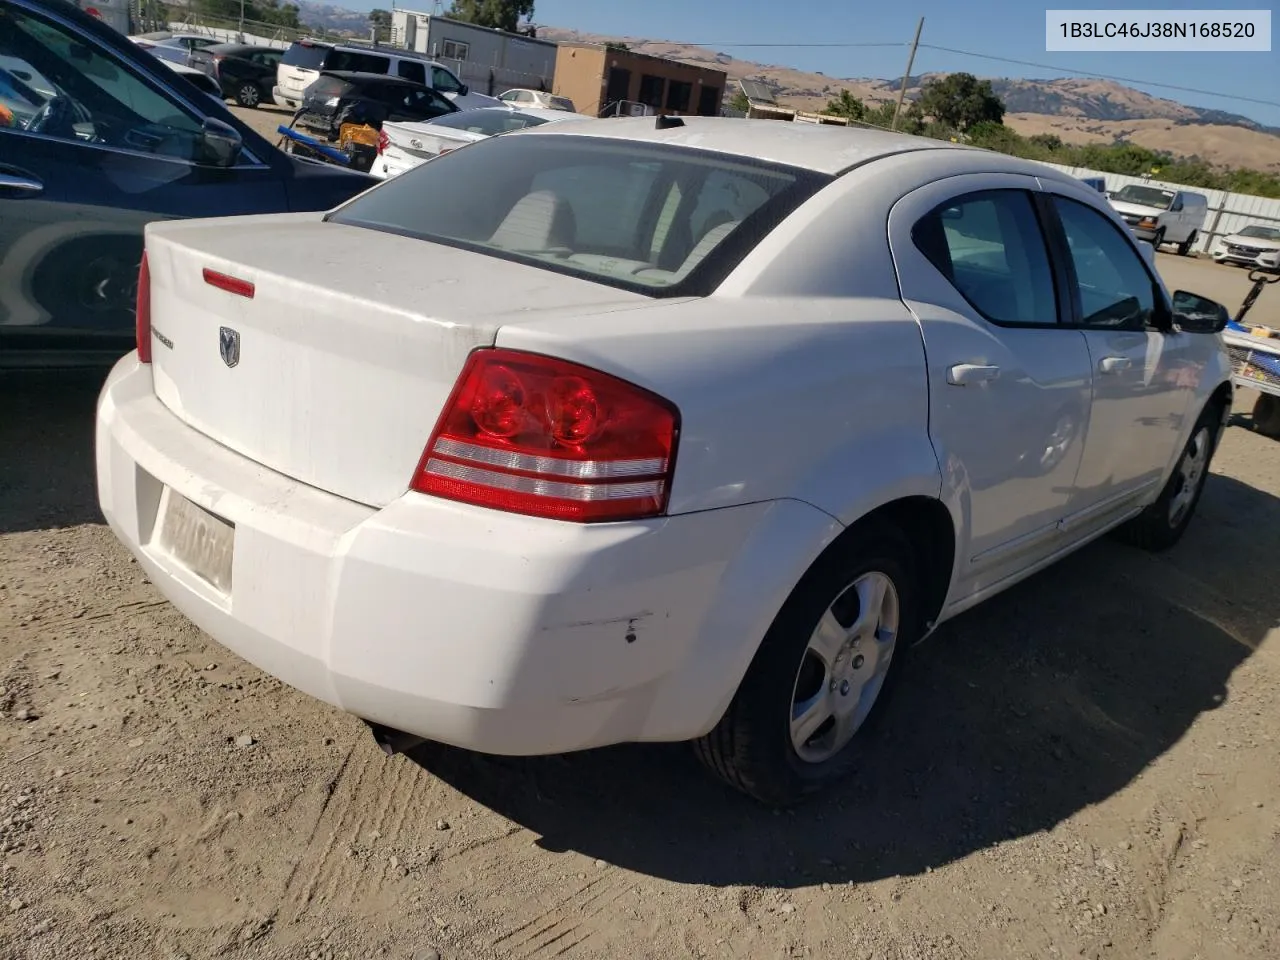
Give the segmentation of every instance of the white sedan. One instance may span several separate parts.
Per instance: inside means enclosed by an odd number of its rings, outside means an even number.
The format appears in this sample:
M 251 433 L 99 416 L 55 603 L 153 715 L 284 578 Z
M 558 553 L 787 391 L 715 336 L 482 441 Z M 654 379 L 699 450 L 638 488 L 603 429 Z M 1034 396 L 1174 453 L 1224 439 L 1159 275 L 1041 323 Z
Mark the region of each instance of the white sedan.
M 731 784 L 768 803 L 789 804 L 847 774 L 908 648 L 938 625 L 1113 529 L 1151 550 L 1172 547 L 1190 523 L 1232 401 L 1221 306 L 1165 287 L 1104 197 L 1079 181 L 1029 161 L 890 132 L 719 118 L 637 118 L 556 124 L 492 138 L 376 186 L 331 212 L 149 224 L 138 292 L 138 349 L 118 362 L 100 394 L 96 432 L 98 493 L 104 516 L 162 593 L 214 639 L 293 686 L 365 719 L 390 748 L 423 737 L 494 754 L 539 755 L 630 741 L 693 741 L 710 767 Z
M 593 119 L 584 115 L 549 109 L 502 106 L 466 110 L 421 122 L 384 122 L 379 134 L 376 158 L 369 173 L 383 179 L 398 175 L 433 158 L 486 138 L 552 122 Z

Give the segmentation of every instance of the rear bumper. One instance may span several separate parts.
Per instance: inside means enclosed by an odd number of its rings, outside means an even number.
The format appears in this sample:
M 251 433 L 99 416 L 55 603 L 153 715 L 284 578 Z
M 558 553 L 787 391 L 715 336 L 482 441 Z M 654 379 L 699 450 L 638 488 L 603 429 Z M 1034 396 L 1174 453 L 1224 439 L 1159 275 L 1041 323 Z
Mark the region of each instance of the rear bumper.
M 272 99 L 277 106 L 295 110 L 301 106 L 301 98 L 288 95 L 277 85 L 272 88 Z
M 519 517 L 410 494 L 378 511 L 291 481 L 214 443 L 179 421 L 153 395 L 150 370 L 130 354 L 112 370 L 99 401 L 96 432 L 99 503 L 113 531 L 132 552 L 162 594 L 214 639 L 283 681 L 321 700 L 386 726 L 469 749 L 511 755 L 553 753 L 634 740 L 682 740 L 703 734 L 719 719 L 771 619 L 814 548 L 834 534 L 829 516 L 795 501 L 748 505 L 647 522 L 577 525 Z M 155 533 L 165 487 L 235 524 L 231 587 L 223 594 L 160 548 Z

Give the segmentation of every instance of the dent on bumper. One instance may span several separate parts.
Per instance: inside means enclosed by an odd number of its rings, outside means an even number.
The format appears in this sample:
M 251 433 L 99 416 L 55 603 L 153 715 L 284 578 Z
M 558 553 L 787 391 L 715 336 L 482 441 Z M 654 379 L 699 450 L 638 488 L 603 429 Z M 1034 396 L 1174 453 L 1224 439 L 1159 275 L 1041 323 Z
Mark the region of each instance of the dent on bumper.
M 165 596 L 213 638 L 286 683 L 359 716 L 421 736 L 495 754 L 551 753 L 632 740 L 677 740 L 700 735 L 718 719 L 765 630 L 814 544 L 834 536 L 833 521 L 815 508 L 792 501 L 749 505 L 629 524 L 579 525 L 523 518 L 411 494 L 378 511 L 291 481 L 220 446 L 182 424 L 153 396 L 150 370 L 130 355 L 111 372 L 98 406 L 97 449 L 100 504 L 111 526 Z M 165 485 L 237 525 L 231 596 L 223 596 L 154 548 L 151 535 Z

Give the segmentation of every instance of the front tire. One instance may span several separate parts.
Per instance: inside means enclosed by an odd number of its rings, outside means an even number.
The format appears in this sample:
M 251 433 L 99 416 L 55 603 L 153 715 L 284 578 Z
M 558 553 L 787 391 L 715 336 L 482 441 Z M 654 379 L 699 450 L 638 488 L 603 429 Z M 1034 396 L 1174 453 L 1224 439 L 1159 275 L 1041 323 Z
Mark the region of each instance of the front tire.
M 1165 242 L 1165 230 L 1161 227 L 1154 235 L 1151 242 L 1155 250 L 1159 251 Z
M 894 528 L 878 525 L 849 535 L 856 539 L 820 559 L 805 575 L 774 620 L 723 718 L 709 734 L 694 743 L 701 761 L 729 785 L 768 805 L 790 806 L 852 774 L 899 673 L 904 653 L 919 636 L 922 623 L 915 558 L 909 542 Z
M 1261 434 L 1270 438 L 1280 438 L 1280 397 L 1268 394 L 1260 394 L 1255 402 L 1251 416 L 1255 429 Z
M 243 107 L 250 108 L 256 108 L 260 105 L 263 96 L 261 90 L 255 83 L 249 82 L 244 82 L 236 90 L 235 99 L 237 104 Z
M 1198 419 L 1175 468 L 1159 497 L 1132 520 L 1117 529 L 1117 537 L 1131 545 L 1153 552 L 1160 552 L 1171 548 L 1180 540 L 1189 524 L 1202 494 L 1216 446 L 1222 421 L 1222 406 L 1212 401 Z

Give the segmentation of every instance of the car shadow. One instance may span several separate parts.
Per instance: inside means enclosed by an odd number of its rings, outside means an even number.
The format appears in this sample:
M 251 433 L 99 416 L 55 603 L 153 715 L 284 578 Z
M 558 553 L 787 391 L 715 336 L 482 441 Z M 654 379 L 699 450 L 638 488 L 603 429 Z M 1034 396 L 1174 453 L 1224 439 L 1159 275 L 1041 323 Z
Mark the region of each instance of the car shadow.
M 539 844 L 552 850 L 572 850 L 640 873 L 684 883 L 782 887 L 919 874 L 1006 840 L 1045 830 L 1119 791 L 1184 736 L 1200 715 L 1224 704 L 1231 673 L 1251 654 L 1280 615 L 1272 586 L 1280 568 L 1280 501 L 1230 477 L 1212 476 L 1199 514 L 1180 546 L 1158 557 L 1104 539 L 950 623 L 912 652 L 876 742 L 868 744 L 858 774 L 845 785 L 799 809 L 777 814 L 720 785 L 703 772 L 684 746 L 627 746 L 545 758 L 494 758 L 428 743 L 411 751 L 410 758 L 463 793 L 540 836 Z
M 104 522 L 96 498 L 94 450 L 94 413 L 97 396 L 106 374 L 105 368 L 62 371 L 0 371 L 0 534 Z

